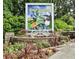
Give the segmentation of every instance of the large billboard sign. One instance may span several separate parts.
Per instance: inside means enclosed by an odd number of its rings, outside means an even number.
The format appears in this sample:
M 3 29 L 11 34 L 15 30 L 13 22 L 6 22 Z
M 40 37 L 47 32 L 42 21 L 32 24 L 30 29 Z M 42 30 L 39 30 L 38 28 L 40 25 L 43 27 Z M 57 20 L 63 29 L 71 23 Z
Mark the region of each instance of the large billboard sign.
M 26 30 L 31 31 L 40 31 L 38 32 L 43 31 L 41 32 L 48 31 L 54 31 L 54 8 L 53 3 L 26 3 Z

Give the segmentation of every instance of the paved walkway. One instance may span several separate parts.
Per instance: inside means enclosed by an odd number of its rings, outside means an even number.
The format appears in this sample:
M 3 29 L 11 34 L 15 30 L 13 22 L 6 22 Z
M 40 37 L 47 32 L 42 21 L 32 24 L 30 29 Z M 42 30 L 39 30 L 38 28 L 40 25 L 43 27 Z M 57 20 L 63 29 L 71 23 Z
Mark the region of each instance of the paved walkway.
M 66 44 L 60 49 L 61 50 L 50 57 L 48 58 L 51 59 L 75 59 L 75 44 L 73 43 L 68 43 Z

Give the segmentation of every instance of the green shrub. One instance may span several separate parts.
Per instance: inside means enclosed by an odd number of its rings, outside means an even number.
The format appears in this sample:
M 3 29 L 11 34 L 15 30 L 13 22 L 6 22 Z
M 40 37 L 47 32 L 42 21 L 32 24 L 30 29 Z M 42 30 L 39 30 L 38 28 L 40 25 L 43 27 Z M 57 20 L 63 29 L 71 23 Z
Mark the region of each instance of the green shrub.
M 4 23 L 4 27 L 3 25 L 4 31 L 10 32 L 12 27 L 11 26 L 9 23 Z
M 23 28 L 25 28 L 25 23 L 24 16 L 14 16 L 10 17 L 6 18 L 8 19 L 4 18 L 4 22 L 3 25 L 4 23 L 3 27 L 5 28 L 3 28 L 5 32 L 12 32 L 16 33 L 22 29 Z
M 68 31 L 73 31 L 74 29 L 74 21 L 72 20 L 74 20 L 71 16 L 70 19 L 68 21 L 62 20 L 64 18 L 55 19 L 54 23 L 54 27 L 55 31 L 61 30 Z
M 68 27 L 64 30 L 69 31 L 73 31 L 74 30 L 74 26 L 70 25 L 68 25 Z
M 8 53 L 17 52 L 26 46 L 22 43 L 16 43 L 13 45 L 11 45 L 7 47 L 6 46 L 4 50 L 10 52 Z
M 74 25 L 75 21 L 74 23 L 75 19 L 71 16 L 69 15 L 65 15 L 60 18 L 60 19 L 65 22 L 69 25 L 75 26 Z
M 50 47 L 50 44 L 46 41 L 40 41 L 36 42 L 37 47 L 40 48 L 45 48 Z
M 63 21 L 59 19 L 56 19 L 54 25 L 55 30 L 60 30 L 58 29 L 65 30 L 67 27 L 67 23 L 66 23 Z
M 70 15 L 68 22 L 69 25 L 75 26 L 75 19 L 71 16 Z

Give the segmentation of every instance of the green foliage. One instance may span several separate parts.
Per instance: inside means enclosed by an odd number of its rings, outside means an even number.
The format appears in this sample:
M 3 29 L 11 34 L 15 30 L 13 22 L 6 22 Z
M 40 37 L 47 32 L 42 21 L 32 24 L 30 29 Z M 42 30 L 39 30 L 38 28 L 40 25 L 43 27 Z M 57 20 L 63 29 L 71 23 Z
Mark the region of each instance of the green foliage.
M 23 16 L 10 16 L 12 17 L 7 17 L 7 19 L 4 18 L 4 31 L 7 32 L 12 31 L 16 33 L 18 33 L 16 32 L 20 30 L 20 29 L 25 27 L 24 23 L 25 24 L 24 20 L 25 21 Z
M 9 23 L 5 23 L 4 26 L 4 31 L 5 31 L 9 32 L 11 29 L 11 25 Z
M 53 1 L 51 0 L 24 0 L 27 2 L 34 3 L 32 2 L 37 3 L 39 2 L 40 3 L 51 3 Z
M 75 30 L 74 27 L 75 26 L 69 25 L 68 26 L 65 30 L 66 31 L 74 31 Z
M 61 20 L 65 22 L 69 25 L 73 25 L 74 26 L 75 21 L 74 23 L 75 19 L 71 16 L 69 15 L 65 15 L 61 17 Z
M 60 29 L 65 30 L 67 27 L 67 23 L 66 23 L 63 21 L 59 19 L 56 19 L 55 22 L 55 30 L 59 30 Z
M 68 20 L 67 16 L 63 16 L 62 18 L 56 19 L 55 20 L 54 27 L 56 31 L 59 30 L 70 31 L 74 30 L 74 19 L 71 17 L 70 16 Z
M 68 24 L 71 25 L 75 26 L 75 20 L 71 15 L 69 18 Z
M 37 47 L 40 48 L 45 48 L 50 47 L 50 44 L 46 41 L 38 41 L 40 42 L 36 42 Z
M 18 43 L 13 44 L 15 45 L 11 45 L 7 47 L 6 46 L 4 50 L 9 52 L 10 53 L 17 52 L 21 50 L 23 47 L 24 49 L 24 44 Z
M 68 14 L 74 17 L 76 16 L 74 16 L 75 12 L 75 0 L 52 0 L 52 3 L 54 3 L 54 9 L 55 13 L 53 14 L 55 14 L 55 18 L 59 18 L 66 14 Z
M 18 0 L 4 0 L 3 3 L 4 3 L 3 7 L 4 11 L 3 16 L 4 18 L 2 19 L 4 19 L 3 23 L 4 21 L 3 26 L 4 32 L 15 32 L 16 33 L 20 30 L 22 29 L 20 28 L 25 28 L 25 19 L 24 15 L 22 15 L 18 16 L 17 14 L 19 9 L 18 6 Z
M 50 2 L 54 3 L 54 17 L 55 19 L 59 19 L 60 20 L 55 20 L 55 30 L 61 29 L 64 30 L 70 29 L 68 30 L 75 30 L 73 29 L 75 25 L 74 26 L 74 21 L 75 15 L 74 17 L 75 13 L 75 0 L 3 0 L 3 9 L 4 13 L 3 11 L 3 17 L 4 21 L 3 26 L 4 32 L 8 32 L 12 31 L 16 33 L 20 30 L 22 29 L 20 28 L 24 29 L 25 27 L 25 3 L 34 3 L 32 2 L 36 3 L 34 2 L 41 3 L 52 3 Z

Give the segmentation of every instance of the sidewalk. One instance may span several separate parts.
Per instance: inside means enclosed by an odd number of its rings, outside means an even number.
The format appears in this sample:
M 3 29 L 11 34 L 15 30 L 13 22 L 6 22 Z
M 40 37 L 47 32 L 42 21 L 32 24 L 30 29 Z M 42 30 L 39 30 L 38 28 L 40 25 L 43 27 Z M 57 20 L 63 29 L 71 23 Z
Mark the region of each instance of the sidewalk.
M 68 43 L 64 45 L 60 50 L 61 51 L 59 51 L 53 55 L 48 58 L 51 59 L 75 59 L 75 43 Z

